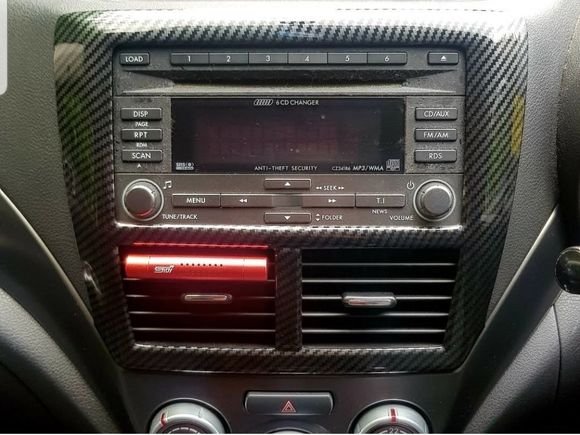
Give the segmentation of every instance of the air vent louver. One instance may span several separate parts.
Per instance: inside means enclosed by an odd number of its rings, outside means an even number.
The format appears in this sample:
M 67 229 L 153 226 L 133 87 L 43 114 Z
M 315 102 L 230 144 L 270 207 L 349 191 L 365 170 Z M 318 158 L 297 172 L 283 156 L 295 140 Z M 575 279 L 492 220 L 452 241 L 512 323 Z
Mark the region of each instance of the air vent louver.
M 275 341 L 275 287 L 273 263 L 271 261 L 267 280 L 262 282 L 205 280 L 157 280 L 124 278 L 123 282 L 131 326 L 136 342 L 175 345 L 208 346 L 273 346 Z M 255 255 L 255 251 L 210 249 L 205 251 L 194 251 L 195 254 L 212 255 Z M 132 248 L 131 253 L 148 254 L 159 254 L 159 250 L 136 250 Z M 258 253 L 264 256 L 264 250 Z M 191 250 L 184 253 L 191 254 Z
M 458 251 L 448 250 L 370 249 L 309 249 L 302 252 L 302 282 L 303 288 L 302 313 L 303 345 L 333 346 L 340 345 L 357 347 L 416 346 L 442 345 L 444 338 L 457 269 Z M 378 297 L 395 297 L 396 306 L 378 308 L 370 306 L 354 306 L 347 304 L 358 295 Z

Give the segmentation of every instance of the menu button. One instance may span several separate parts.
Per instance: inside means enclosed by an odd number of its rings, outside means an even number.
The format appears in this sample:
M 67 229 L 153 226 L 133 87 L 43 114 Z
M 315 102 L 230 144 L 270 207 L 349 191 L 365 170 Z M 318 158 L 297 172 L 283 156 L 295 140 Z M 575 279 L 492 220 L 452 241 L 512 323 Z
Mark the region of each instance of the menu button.
M 220 194 L 172 194 L 172 205 L 175 207 L 188 207 L 192 208 L 213 207 L 220 207 Z

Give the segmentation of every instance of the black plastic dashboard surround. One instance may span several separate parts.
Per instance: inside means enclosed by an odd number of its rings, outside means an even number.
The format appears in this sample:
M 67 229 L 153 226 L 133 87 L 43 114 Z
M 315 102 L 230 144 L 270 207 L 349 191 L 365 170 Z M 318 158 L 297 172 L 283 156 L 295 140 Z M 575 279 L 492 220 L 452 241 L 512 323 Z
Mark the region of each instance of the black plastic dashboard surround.
M 484 324 L 507 229 L 515 185 L 522 132 L 527 66 L 527 45 L 524 21 L 505 12 L 462 10 L 325 10 L 323 14 L 311 11 L 308 18 L 273 12 L 256 20 L 216 14 L 209 9 L 177 11 L 139 11 L 89 12 L 62 16 L 56 31 L 55 64 L 59 118 L 70 206 L 81 256 L 86 265 L 86 274 L 96 325 L 116 360 L 126 368 L 207 371 L 238 373 L 381 373 L 397 371 L 418 372 L 443 371 L 457 368 L 467 355 Z M 234 46 L 269 47 L 294 47 L 421 46 L 463 49 L 466 60 L 464 187 L 462 226 L 440 228 L 336 227 L 188 226 L 178 227 L 118 225 L 115 218 L 113 151 L 113 53 L 115 48 L 163 45 L 222 47 Z M 248 245 L 268 245 L 277 253 L 277 332 L 284 331 L 275 348 L 196 348 L 139 344 L 134 342 L 123 297 L 118 247 L 140 242 Z M 372 349 L 299 347 L 300 249 L 309 247 L 452 247 L 461 249 L 457 278 L 444 345 L 440 347 Z

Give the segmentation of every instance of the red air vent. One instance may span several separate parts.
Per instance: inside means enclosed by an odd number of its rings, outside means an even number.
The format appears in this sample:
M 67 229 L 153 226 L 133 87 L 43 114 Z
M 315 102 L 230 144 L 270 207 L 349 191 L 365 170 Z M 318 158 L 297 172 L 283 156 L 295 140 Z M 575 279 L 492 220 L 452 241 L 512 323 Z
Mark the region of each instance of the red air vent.
M 125 274 L 127 278 L 175 280 L 207 280 L 230 281 L 265 281 L 268 277 L 268 259 L 264 257 L 244 257 L 197 255 L 155 255 L 129 254 L 125 259 Z
M 136 341 L 144 343 L 214 346 L 255 345 L 273 346 L 275 337 L 275 287 L 273 254 L 266 249 L 237 248 L 149 247 L 139 247 L 123 248 L 122 257 L 125 267 L 124 287 L 131 325 Z

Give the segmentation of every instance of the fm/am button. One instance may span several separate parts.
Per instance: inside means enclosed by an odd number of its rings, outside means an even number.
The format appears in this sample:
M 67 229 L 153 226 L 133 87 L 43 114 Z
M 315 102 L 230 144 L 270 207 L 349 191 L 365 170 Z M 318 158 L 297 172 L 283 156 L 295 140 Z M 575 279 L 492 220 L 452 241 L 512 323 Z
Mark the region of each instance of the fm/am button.
M 457 140 L 457 129 L 415 129 L 415 140 L 421 142 L 452 142 Z

